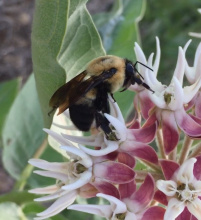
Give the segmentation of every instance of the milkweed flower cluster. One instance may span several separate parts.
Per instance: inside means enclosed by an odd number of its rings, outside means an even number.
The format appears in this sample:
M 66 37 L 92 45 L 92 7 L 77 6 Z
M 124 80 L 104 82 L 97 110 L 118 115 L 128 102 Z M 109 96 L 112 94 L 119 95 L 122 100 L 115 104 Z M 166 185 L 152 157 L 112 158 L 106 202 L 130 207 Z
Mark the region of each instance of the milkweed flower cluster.
M 118 139 L 114 141 L 108 140 L 103 132 L 94 128 L 90 136 L 71 135 L 70 131 L 76 132 L 76 127 L 58 124 L 58 119 L 62 116 L 62 120 L 69 117 L 68 110 L 59 116 L 54 116 L 52 129 L 44 129 L 49 135 L 50 144 L 57 145 L 64 156 L 68 157 L 68 162 L 49 162 L 39 159 L 32 159 L 28 162 L 41 170 L 34 171 L 36 174 L 56 179 L 56 183 L 50 186 L 29 190 L 33 194 L 47 194 L 34 200 L 39 201 L 55 200 L 45 211 L 37 214 L 36 220 L 44 219 L 56 215 L 66 208 L 97 215 L 109 220 L 170 220 L 180 220 L 201 219 L 201 145 L 200 141 L 201 135 L 201 115 L 200 111 L 201 105 L 201 46 L 199 45 L 195 54 L 194 65 L 190 67 L 185 57 L 190 41 L 183 47 L 179 47 L 176 67 L 169 85 L 164 85 L 157 80 L 161 51 L 158 37 L 156 40 L 156 56 L 152 53 L 147 60 L 139 45 L 135 43 L 135 52 L 138 61 L 150 67 L 153 71 L 141 65 L 138 70 L 143 76 L 145 81 L 155 92 L 154 93 L 138 85 L 131 85 L 129 89 L 136 92 L 133 104 L 136 114 L 132 122 L 126 124 L 118 104 L 109 98 L 111 113 L 104 115 L 110 123 L 112 129 Z M 107 201 L 107 204 L 73 204 L 78 196 L 85 198 L 97 197 Z M 188 81 L 188 86 L 183 85 L 184 76 Z

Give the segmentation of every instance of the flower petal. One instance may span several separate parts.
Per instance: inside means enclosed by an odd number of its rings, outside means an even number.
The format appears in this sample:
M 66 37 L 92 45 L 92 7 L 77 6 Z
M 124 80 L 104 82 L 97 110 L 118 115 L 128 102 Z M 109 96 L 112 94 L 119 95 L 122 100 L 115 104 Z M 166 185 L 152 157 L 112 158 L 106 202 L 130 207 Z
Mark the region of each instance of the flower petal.
M 168 205 L 167 197 L 164 193 L 159 190 L 156 190 L 155 194 L 154 195 L 154 200 L 155 200 L 160 203 L 166 206 Z
M 161 53 L 160 46 L 160 42 L 158 37 L 156 37 L 156 55 L 155 60 L 153 66 L 154 73 L 157 74 L 158 72 L 160 61 Z
M 162 160 L 161 158 L 160 162 L 161 168 L 162 166 L 163 173 L 164 175 L 166 180 L 170 180 L 175 172 L 179 167 L 179 164 L 171 160 Z
M 61 180 L 62 182 L 66 182 L 68 178 L 68 176 L 66 174 L 57 172 L 50 171 L 46 171 L 36 170 L 33 172 L 35 173 L 42 176 L 53 178 Z
M 196 81 L 195 83 L 189 86 L 187 86 L 183 88 L 184 96 L 183 103 L 188 103 L 192 100 L 199 90 L 201 86 L 201 75 Z
M 109 100 L 114 112 L 114 116 L 112 113 L 111 115 L 118 119 L 120 122 L 124 124 L 125 123 L 124 118 L 118 105 L 117 102 L 115 102 L 111 96 L 110 94 L 109 96 Z
M 127 211 L 125 218 L 125 220 L 137 220 L 137 218 L 136 214 L 135 214 L 131 212 Z
M 201 180 L 201 171 L 200 173 L 201 169 L 201 156 L 196 157 L 197 160 L 195 164 L 194 165 L 193 173 L 197 180 Z
M 59 189 L 57 185 L 52 185 L 50 186 L 45 187 L 41 188 L 37 188 L 29 190 L 29 193 L 40 194 L 50 194 L 55 193 Z
M 60 162 L 61 163 L 54 162 L 50 162 L 40 159 L 30 159 L 28 162 L 32 165 L 38 168 L 46 170 L 58 172 L 65 173 L 66 167 L 68 166 L 68 162 L 62 162 L 64 163 Z
M 190 213 L 192 213 L 192 215 L 193 215 L 199 220 L 201 219 L 201 200 L 198 198 L 197 198 L 193 200 L 194 201 L 190 203 L 190 201 L 187 205 L 187 207 Z
M 160 90 L 155 89 L 155 93 L 154 94 L 149 92 L 148 93 L 150 99 L 152 103 L 154 103 L 158 108 L 163 109 L 167 108 L 167 105 L 164 99 L 164 96 L 160 94 L 162 93 L 158 91 Z M 155 86 L 153 84 L 153 86 L 149 85 L 151 88 Z M 163 91 L 165 87 L 161 85 L 160 86 L 161 87 L 163 87 Z M 159 85 L 157 86 L 158 87 L 159 87 Z
M 195 104 L 195 115 L 200 118 L 201 118 L 201 110 L 200 112 L 201 106 L 201 92 L 199 91 L 196 97 Z
M 69 206 L 67 209 L 83 212 L 96 215 L 107 218 L 108 220 L 111 217 L 113 212 L 110 205 L 89 205 L 91 204 L 85 205 L 76 204 Z
M 73 142 L 84 145 L 95 146 L 100 146 L 104 141 L 104 137 L 102 133 L 97 133 L 99 134 L 88 136 L 89 137 L 81 136 L 73 136 L 71 135 L 61 134 L 63 137 Z
M 127 140 L 134 140 L 138 142 L 147 143 L 148 143 L 152 142 L 155 136 L 157 127 L 157 123 L 155 123 L 150 126 L 143 127 L 139 129 L 128 129 L 127 132 Z
M 175 220 L 177 216 L 179 216 L 184 209 L 185 208 L 185 204 L 174 198 L 171 198 L 169 201 L 168 206 L 165 213 L 164 220 Z
M 104 115 L 113 126 L 117 132 L 118 135 L 117 135 L 120 140 L 121 141 L 125 141 L 126 139 L 126 132 L 127 128 L 126 128 L 125 124 L 124 124 L 117 119 L 110 115 L 106 113 Z
M 142 219 L 140 220 L 162 220 L 164 216 L 165 212 L 165 209 L 161 207 L 158 206 L 154 206 L 147 209 L 143 215 Z
M 34 201 L 40 202 L 54 200 L 52 199 L 56 199 L 68 193 L 69 192 L 59 189 L 58 191 L 49 195 L 34 199 Z
M 90 184 L 92 185 L 101 193 L 113 196 L 119 199 L 120 197 L 120 195 L 118 189 L 112 184 L 108 182 L 104 181 L 100 180 L 102 179 L 96 178 L 94 179 L 96 180 L 91 181 Z
M 175 179 L 183 183 L 187 183 L 185 182 L 188 181 L 188 183 L 193 183 L 191 182 L 195 179 L 194 178 L 193 170 L 195 162 L 197 161 L 196 158 L 191 158 L 187 160 L 186 160 L 175 173 L 174 175 L 174 179 Z
M 142 63 L 146 65 L 147 63 L 146 57 L 145 56 L 141 48 L 138 44 L 139 43 L 135 42 L 135 46 L 134 49 L 136 56 L 137 60 Z M 141 65 L 140 65 L 138 69 L 139 72 L 143 75 L 145 71 L 146 67 L 145 67 Z
M 108 154 L 118 149 L 119 146 L 117 142 L 115 141 L 107 141 L 108 144 L 107 145 L 105 148 L 98 150 L 89 149 L 89 148 L 82 146 L 80 146 L 80 149 L 84 151 L 86 153 L 92 156 L 103 156 Z
M 185 67 L 186 62 L 184 52 L 182 48 L 180 46 L 179 49 L 177 63 L 174 73 L 174 76 L 177 78 L 181 85 L 183 84 L 183 79 Z
M 139 93 L 140 108 L 142 115 L 144 119 L 146 119 L 150 116 L 148 114 L 150 109 L 154 107 L 154 104 L 149 97 L 149 96 L 146 90 L 144 90 Z
M 66 145 L 73 146 L 73 144 L 67 140 L 66 140 L 59 134 L 49 129 L 44 128 L 43 130 L 47 133 L 62 145 Z
M 112 196 L 100 193 L 98 193 L 97 196 L 105 199 L 109 201 L 111 205 L 112 209 L 112 211 L 116 214 L 121 213 L 125 213 L 127 211 L 127 207 L 126 207 L 125 203 L 124 203 L 118 199 Z
M 77 181 L 75 181 L 70 184 L 65 185 L 61 187 L 64 190 L 69 191 L 73 190 L 78 189 L 88 183 L 89 183 L 90 180 L 92 176 L 92 172 L 90 171 L 86 171 L 84 172 L 78 175 L 80 176 L 75 180 Z
M 175 219 L 178 220 L 194 220 L 192 218 L 192 214 L 190 213 L 186 207 L 185 207 L 184 211 Z
M 179 134 L 177 125 L 175 119 L 174 113 L 171 111 L 165 110 L 163 111 L 162 112 L 162 129 L 164 144 L 165 153 L 168 154 L 172 151 L 174 150 L 177 145 L 179 141 Z
M 176 182 L 175 182 L 171 180 L 158 180 L 156 183 L 157 188 L 165 194 L 165 195 L 170 196 L 174 196 L 176 194 L 177 186 Z
M 189 32 L 189 35 L 193 37 L 201 38 L 201 33 L 191 32 Z
M 201 126 L 197 123 L 186 113 L 184 109 L 179 109 L 181 110 L 175 111 L 175 118 L 177 123 L 181 130 L 183 130 L 188 136 L 193 137 L 201 136 Z
M 88 183 L 89 184 L 87 184 L 83 186 L 79 189 L 79 196 L 83 197 L 84 198 L 90 198 L 95 197 L 98 192 L 98 191 L 95 187 Z
M 83 165 L 87 168 L 91 167 L 93 163 L 91 157 L 84 152 L 78 148 L 69 146 L 61 146 L 61 150 L 62 149 L 66 151 L 71 154 L 73 154 L 77 157 L 79 157 L 79 163 Z
M 168 105 L 169 108 L 173 111 L 175 111 L 181 108 L 182 108 L 184 103 L 183 102 L 184 98 L 183 89 L 181 84 L 178 79 L 174 76 L 173 76 L 171 85 L 172 84 L 173 86 L 174 94 L 172 98 L 171 97 L 171 101 Z
M 77 192 L 76 191 L 72 191 L 67 194 L 61 197 L 57 200 L 48 208 L 44 211 L 40 213 L 39 213 L 36 215 L 40 217 L 35 219 L 38 219 L 36 220 L 43 219 L 53 216 L 57 214 L 66 208 L 74 202 L 76 198 L 77 194 Z
M 116 162 L 110 161 L 104 161 L 106 162 L 99 163 L 94 165 L 93 170 L 94 176 L 95 176 L 115 184 L 121 184 L 129 182 L 133 180 L 135 175 L 134 171 L 128 166 L 124 164 Z
M 132 207 L 129 207 L 132 212 L 136 213 L 142 210 L 146 207 L 147 207 L 150 202 L 152 201 L 154 194 L 155 183 L 153 177 L 149 174 L 148 174 L 145 179 L 144 182 L 140 187 L 130 198 L 133 202 L 133 203 Z
M 131 181 L 131 182 L 124 184 L 119 184 L 119 190 L 121 197 L 121 199 L 127 198 L 131 198 L 130 197 L 136 190 L 136 185 L 134 181 Z
M 134 157 L 125 152 L 119 152 L 118 157 L 118 161 L 121 163 L 125 164 L 130 167 L 133 168 L 134 168 L 135 164 L 135 160 Z
M 135 157 L 139 157 L 137 158 L 142 159 L 155 164 L 158 164 L 158 157 L 154 149 L 150 146 L 146 144 L 140 143 L 141 142 L 125 141 L 120 147 L 121 150 L 126 152 L 130 154 Z

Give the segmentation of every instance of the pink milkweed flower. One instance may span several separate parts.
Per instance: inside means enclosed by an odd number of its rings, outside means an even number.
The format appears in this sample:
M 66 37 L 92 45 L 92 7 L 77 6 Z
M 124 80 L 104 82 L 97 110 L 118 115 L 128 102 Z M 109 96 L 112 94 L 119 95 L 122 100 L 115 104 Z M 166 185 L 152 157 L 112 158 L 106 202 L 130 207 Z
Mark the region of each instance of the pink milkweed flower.
M 160 201 L 165 201 L 162 197 L 166 196 L 167 200 L 166 201 L 167 208 L 164 216 L 164 220 L 170 220 L 168 219 L 174 220 L 179 216 L 183 214 L 183 212 L 187 213 L 187 210 L 195 217 L 198 219 L 201 219 L 201 202 L 200 198 L 201 194 L 201 181 L 196 177 L 200 177 L 200 173 L 201 159 L 197 160 L 196 158 L 192 158 L 187 160 L 180 166 L 176 163 L 172 161 L 165 160 L 161 160 L 161 166 L 163 170 L 166 180 L 158 180 L 156 184 L 157 188 L 164 194 L 158 197 Z M 191 217 L 187 218 L 184 219 L 189 220 L 192 218 Z
M 136 189 L 136 185 L 133 181 L 127 184 L 121 185 L 119 189 L 121 195 L 121 199 L 118 199 L 112 196 L 106 195 L 100 193 L 96 195 L 109 201 L 110 205 L 72 205 L 67 208 L 70 209 L 89 213 L 98 215 L 105 218 L 109 220 L 116 220 L 120 219 L 129 220 L 163 220 L 164 210 L 162 207 L 153 207 L 149 206 L 154 194 L 154 187 L 155 187 L 153 178 L 148 174 L 143 183 L 137 191 Z
M 143 118 L 147 119 L 148 117 L 148 113 L 151 108 L 154 107 L 154 104 L 150 98 L 148 94 L 149 90 L 148 92 L 144 87 L 136 85 L 131 85 L 129 88 L 129 90 L 135 91 L 137 92 L 134 99 L 134 105 L 137 111 L 142 113 Z M 159 67 L 161 52 L 160 47 L 160 43 L 158 37 L 156 37 L 156 56 L 153 64 L 153 59 L 154 53 L 153 53 L 149 56 L 148 61 L 145 56 L 145 55 L 139 45 L 136 42 L 135 45 L 134 49 L 136 56 L 137 60 L 152 69 L 154 70 L 149 74 L 153 74 L 156 77 Z M 144 77 L 147 70 L 147 68 L 139 64 L 138 66 L 138 70 L 140 74 Z M 145 84 L 146 82 L 149 86 L 149 83 L 145 78 Z M 155 91 L 155 88 L 150 88 Z
M 105 156 L 113 152 L 117 152 L 117 157 L 119 153 L 126 153 L 127 155 L 124 154 L 127 158 L 133 159 L 129 157 L 136 157 L 158 165 L 158 158 L 156 153 L 152 147 L 147 144 L 151 142 L 154 139 L 157 127 L 158 126 L 154 123 L 150 126 L 143 128 L 135 129 L 131 129 L 127 128 L 121 112 L 117 103 L 110 99 L 111 108 L 112 115 L 104 114 L 107 119 L 113 127 L 116 135 L 119 140 L 115 141 L 111 141 L 106 138 L 103 132 L 98 133 L 87 137 L 76 136 L 61 134 L 66 140 L 81 144 L 80 147 L 84 152 L 91 156 L 98 157 Z M 97 148 L 94 149 L 88 148 L 81 145 L 93 146 Z
M 171 82 L 169 86 L 162 85 L 151 72 L 150 70 L 147 70 L 145 74 L 145 78 L 148 81 L 151 88 L 155 88 L 155 93 L 153 94 L 148 93 L 150 98 L 156 107 L 151 110 L 149 118 L 147 120 L 146 124 L 149 125 L 157 121 L 161 127 L 163 136 L 165 152 L 168 154 L 177 146 L 179 139 L 179 128 L 187 135 L 191 137 L 197 137 L 197 138 L 201 136 L 201 125 L 197 123 L 197 120 L 188 115 L 184 109 L 184 105 L 190 102 L 194 97 L 198 91 L 201 85 L 201 76 L 197 79 L 195 83 L 189 86 L 182 88 L 183 82 L 184 73 L 186 62 L 183 49 L 179 46 L 179 51 L 177 63 Z
M 74 202 L 78 194 L 86 197 L 90 197 L 95 196 L 93 192 L 97 193 L 97 191 L 100 192 L 113 195 L 119 197 L 118 189 L 112 184 L 120 184 L 129 182 L 133 180 L 135 173 L 131 168 L 124 164 L 118 162 L 108 161 L 102 161 L 94 162 L 92 158 L 81 150 L 73 146 L 62 146 L 61 148 L 65 150 L 70 156 L 72 160 L 68 162 L 58 163 L 54 163 L 39 159 L 33 159 L 29 160 L 29 163 L 36 167 L 43 169 L 44 170 L 34 171 L 34 173 L 43 176 L 53 178 L 57 180 L 55 185 L 43 188 L 39 188 L 30 190 L 31 193 L 42 194 L 50 194 L 48 195 L 37 199 L 34 201 L 46 201 L 54 199 L 57 199 L 51 206 L 41 213 L 37 214 L 38 218 L 35 219 L 43 219 L 57 214 L 65 208 Z M 92 192 L 85 190 L 87 184 L 91 184 Z M 93 187 L 96 189 L 95 191 Z

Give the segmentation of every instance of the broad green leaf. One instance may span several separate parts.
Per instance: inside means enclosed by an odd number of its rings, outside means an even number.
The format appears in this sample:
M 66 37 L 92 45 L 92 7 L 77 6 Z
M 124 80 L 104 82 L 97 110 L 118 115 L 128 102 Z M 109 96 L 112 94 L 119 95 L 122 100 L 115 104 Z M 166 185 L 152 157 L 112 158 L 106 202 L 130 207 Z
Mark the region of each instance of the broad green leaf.
M 7 203 L 1 203 L 0 206 L 0 219 L 5 220 L 5 219 L 8 220 L 26 220 L 26 218 L 23 213 L 20 207 L 18 206 L 14 203 L 10 202 L 5 202 Z
M 139 41 L 139 36 L 138 23 L 142 17 L 143 11 L 144 13 L 145 2 L 140 0 L 126 0 L 124 1 L 123 2 L 123 8 L 122 19 L 120 20 L 113 33 L 113 43 L 111 48 L 109 49 L 108 54 L 113 54 L 118 56 L 127 58 L 133 61 L 134 61 L 134 52 L 133 48 L 134 46 L 134 42 Z
M 28 202 L 33 201 L 34 198 L 36 198 L 36 195 L 31 194 L 26 191 L 14 191 L 9 193 L 8 193 L 0 196 L 0 203 L 10 202 L 14 202 L 18 205 L 21 205 Z
M 5 123 L 2 134 L 4 148 L 3 153 L 3 163 L 5 168 L 13 178 L 20 179 L 21 173 L 27 165 L 27 161 L 35 154 L 36 150 L 40 147 L 43 142 L 46 134 L 42 131 L 43 125 L 42 115 L 35 86 L 34 76 L 32 75 L 24 86 L 15 100 L 11 108 Z
M 83 70 L 91 59 L 104 54 L 104 50 L 101 43 L 99 36 L 85 5 L 87 1 L 75 0 L 71 1 L 55 0 L 38 0 L 36 3 L 32 35 L 32 50 L 34 71 L 36 78 L 36 83 L 46 127 L 50 126 L 51 118 L 46 115 L 50 111 L 49 104 L 49 100 L 56 89 L 66 82 L 66 75 L 68 80 Z
M 48 103 L 53 91 L 65 81 L 65 72 L 63 68 L 59 65 L 57 60 L 57 56 L 59 52 L 66 29 L 67 21 L 68 7 L 69 1 L 57 0 L 37 0 L 35 6 L 35 12 L 33 21 L 32 36 L 32 51 L 33 67 L 36 80 L 36 84 L 44 119 L 46 125 L 49 126 L 51 118 L 48 117 L 49 107 Z
M 112 11 L 106 12 L 104 12 L 96 14 L 93 17 L 93 19 L 97 28 L 100 33 L 103 43 L 103 45 L 106 51 L 107 51 L 111 48 L 113 41 L 114 34 L 115 28 L 117 28 L 118 23 L 123 19 L 122 13 L 124 8 L 122 0 L 118 0 L 116 1 L 115 1 L 111 10 Z
M 17 94 L 19 84 L 19 80 L 17 79 L 13 79 L 15 80 L 9 80 L 11 81 L 4 82 L 0 84 L 0 95 L 1 93 L 0 100 L 0 107 L 1 105 L 0 112 L 0 134 L 1 134 L 3 126 L 3 124 L 11 106 Z

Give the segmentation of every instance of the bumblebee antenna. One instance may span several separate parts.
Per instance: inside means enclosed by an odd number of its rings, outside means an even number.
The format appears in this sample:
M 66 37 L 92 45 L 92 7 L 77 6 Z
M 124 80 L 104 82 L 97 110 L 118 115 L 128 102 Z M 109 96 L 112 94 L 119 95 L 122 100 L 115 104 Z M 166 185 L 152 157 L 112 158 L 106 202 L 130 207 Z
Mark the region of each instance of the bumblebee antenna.
M 152 71 L 154 70 L 152 69 L 146 65 L 138 61 L 136 61 L 134 65 L 134 68 L 136 72 L 140 75 L 143 80 L 144 78 L 138 71 L 136 67 L 136 66 L 138 63 L 147 68 L 151 70 Z

